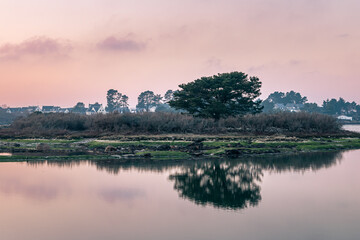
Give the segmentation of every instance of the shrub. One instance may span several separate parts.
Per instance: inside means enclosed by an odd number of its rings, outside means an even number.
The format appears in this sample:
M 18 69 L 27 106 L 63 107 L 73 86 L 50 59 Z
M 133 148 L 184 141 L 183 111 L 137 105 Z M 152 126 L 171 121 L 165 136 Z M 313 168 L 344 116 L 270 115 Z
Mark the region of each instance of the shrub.
M 49 137 L 62 136 L 70 134 L 73 136 L 93 136 L 123 134 L 185 134 L 189 133 L 198 134 L 226 134 L 230 133 L 241 134 L 261 134 L 265 135 L 278 134 L 294 134 L 298 135 L 305 134 L 324 134 L 337 133 L 341 132 L 341 126 L 334 117 L 315 113 L 289 113 L 285 112 L 269 114 L 264 114 L 248 115 L 241 117 L 231 117 L 217 121 L 212 119 L 196 118 L 189 115 L 174 113 L 158 113 L 143 113 L 137 114 L 131 113 L 119 114 L 121 113 L 101 114 L 88 116 L 72 113 L 66 114 L 62 113 L 40 114 L 33 114 L 16 119 L 9 128 L 0 130 L 0 136 Z

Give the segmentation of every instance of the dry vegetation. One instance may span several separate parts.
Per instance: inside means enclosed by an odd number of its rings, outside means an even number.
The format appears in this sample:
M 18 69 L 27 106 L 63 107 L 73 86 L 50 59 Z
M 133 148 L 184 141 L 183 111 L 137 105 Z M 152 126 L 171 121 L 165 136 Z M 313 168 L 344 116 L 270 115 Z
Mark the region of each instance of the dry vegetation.
M 0 135 L 2 138 L 11 137 L 57 137 L 62 136 L 85 137 L 93 137 L 128 134 L 208 134 L 234 134 L 267 135 L 281 134 L 288 135 L 312 135 L 335 134 L 341 132 L 341 127 L 335 118 L 326 115 L 305 113 L 284 113 L 248 115 L 242 117 L 232 117 L 217 121 L 210 119 L 196 118 L 189 115 L 169 113 L 117 114 L 117 113 L 102 115 L 101 114 L 89 116 L 77 114 L 63 114 L 59 113 L 49 114 L 32 114 L 26 117 L 19 118 L 13 122 L 9 128 L 4 129 L 0 129 Z

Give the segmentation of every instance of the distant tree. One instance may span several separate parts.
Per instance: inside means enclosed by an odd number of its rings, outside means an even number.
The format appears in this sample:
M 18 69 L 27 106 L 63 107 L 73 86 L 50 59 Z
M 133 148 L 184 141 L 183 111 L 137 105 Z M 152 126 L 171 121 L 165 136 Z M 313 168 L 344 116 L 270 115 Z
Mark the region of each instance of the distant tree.
M 263 111 L 266 112 L 271 112 L 274 110 L 275 104 L 285 104 L 283 105 L 292 104 L 303 104 L 307 102 L 307 97 L 304 97 L 299 93 L 292 91 L 285 93 L 276 91 L 276 92 L 270 94 L 267 99 L 262 102 L 262 106 L 264 107 Z
M 285 104 L 284 98 L 285 96 L 286 95 L 282 92 L 276 92 L 278 91 L 275 92 L 270 94 L 266 100 L 264 100 L 270 103 L 277 104 Z
M 172 110 L 175 110 L 168 105 L 169 104 L 163 103 L 165 104 L 160 104 L 156 107 L 155 112 L 172 112 Z
M 319 105 L 315 103 L 305 103 L 303 109 L 302 107 L 302 111 L 303 111 L 311 113 L 320 113 L 321 111 L 321 107 L 317 106 Z
M 273 112 L 275 104 L 274 103 L 267 100 L 263 101 L 261 104 L 263 107 L 263 111 L 264 113 L 268 113 Z
M 112 89 L 111 89 L 107 91 L 107 108 L 106 108 L 108 112 L 112 112 L 116 110 L 116 109 L 120 107 L 120 102 L 122 95 L 121 93 L 116 90 Z
M 83 102 L 79 102 L 74 106 L 72 111 L 75 113 L 84 113 L 86 112 L 86 108 L 84 103 Z
M 285 104 L 305 104 L 303 103 L 307 102 L 307 97 L 302 97 L 301 94 L 293 91 L 292 91 L 285 93 L 284 100 Z
M 305 104 L 303 103 L 307 102 L 307 97 L 303 97 L 300 93 L 292 91 L 285 93 L 281 92 L 277 92 L 271 93 L 265 101 L 270 102 L 276 104 L 285 104 L 283 105 L 290 104 Z
M 165 103 L 161 104 L 157 105 L 157 106 L 155 110 L 155 112 L 165 112 L 176 113 L 180 113 L 184 111 L 178 110 L 176 109 L 171 107 L 169 104 Z
M 340 105 L 336 99 L 330 99 L 332 100 L 326 99 L 328 100 L 323 101 L 323 110 L 325 114 L 334 115 L 340 115 L 341 113 L 341 106 L 340 108 L 341 102 Z
M 183 109 L 195 116 L 218 119 L 230 116 L 243 115 L 247 113 L 260 113 L 262 108 L 260 105 L 261 101 L 254 101 L 259 97 L 261 84 L 260 80 L 256 77 L 250 77 L 246 74 L 241 72 L 232 72 L 215 75 L 211 77 L 203 77 L 187 84 L 180 85 L 181 90 L 174 93 L 174 99 L 169 102 L 170 106 L 179 109 Z
M 182 112 L 180 111 L 175 109 L 170 106 L 169 103 L 173 98 L 174 91 L 172 90 L 167 90 L 163 98 L 162 99 L 162 103 L 161 103 L 156 107 L 155 112 Z
M 157 94 L 153 94 L 155 93 L 151 91 L 145 91 L 140 94 L 138 98 L 138 102 L 137 107 L 136 105 L 137 110 L 142 112 L 144 111 L 149 112 L 151 108 L 155 107 L 159 105 L 161 100 L 161 96 Z
M 120 106 L 124 108 L 129 106 L 128 101 L 129 97 L 126 95 L 122 95 L 121 99 L 120 100 Z
M 129 97 L 126 95 L 122 95 L 119 102 L 120 102 L 120 111 L 123 113 L 130 112 L 129 107 L 128 101 Z
M 172 90 L 168 90 L 165 94 L 163 100 L 164 98 L 164 103 L 168 103 L 172 100 L 173 100 L 174 95 L 173 97 L 174 91 Z
M 358 111 L 359 109 L 358 105 L 354 102 L 348 102 L 343 99 L 344 98 L 339 98 L 339 100 L 337 100 L 333 98 L 334 99 L 329 100 L 328 98 L 326 101 L 323 101 L 323 111 L 325 114 L 334 115 L 338 115 L 345 114 L 350 115 L 356 117 L 360 112 Z

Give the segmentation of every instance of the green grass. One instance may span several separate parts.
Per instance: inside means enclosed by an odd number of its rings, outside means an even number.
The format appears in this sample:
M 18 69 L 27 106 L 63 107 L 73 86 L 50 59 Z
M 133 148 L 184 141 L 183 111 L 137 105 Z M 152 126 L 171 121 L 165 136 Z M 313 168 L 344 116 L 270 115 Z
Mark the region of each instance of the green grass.
M 265 148 L 235 148 L 227 147 L 225 148 L 220 148 L 207 150 L 206 149 L 205 154 L 214 155 L 223 155 L 225 154 L 227 150 L 234 150 L 234 149 L 238 150 L 243 154 L 261 154 L 270 153 L 285 152 L 291 150 L 289 149 L 283 149 Z
M 211 147 L 226 147 L 230 145 L 233 146 L 237 144 L 237 142 L 233 142 L 219 141 L 204 141 L 203 144 L 204 146 Z
M 145 152 L 140 152 L 136 153 L 136 156 L 143 156 L 146 154 L 152 154 L 150 155 L 154 158 L 162 158 L 179 159 L 183 159 L 188 158 L 191 156 L 187 153 L 176 151 L 143 151 Z
M 225 154 L 225 151 L 231 149 L 229 148 L 217 148 L 215 149 L 205 150 L 204 153 L 210 155 L 221 155 Z
M 306 144 L 301 144 L 297 146 L 297 150 L 302 151 L 319 151 L 323 150 L 327 151 L 332 150 L 354 149 L 360 149 L 360 144 L 359 140 L 354 140 L 356 141 L 340 141 L 324 143 L 323 142 L 317 143 L 314 142 Z
M 157 146 L 161 145 L 180 146 L 185 146 L 191 143 L 190 141 L 124 141 L 120 142 L 110 141 L 94 141 L 87 143 L 87 146 L 92 149 L 95 148 L 104 148 L 108 146 L 119 147 L 139 146 Z
M 80 140 L 71 139 L 73 140 L 60 139 L 1 139 L 0 142 L 16 143 L 31 144 L 43 143 L 52 144 L 57 144 L 74 143 L 80 141 Z
M 107 159 L 111 159 L 114 157 L 107 155 L 82 155 L 62 156 L 30 156 L 18 155 L 14 155 L 12 156 L 0 156 L 0 162 L 16 162 L 31 161 L 31 160 L 35 161 L 45 160 L 49 161 L 54 160 L 98 160 Z
M 239 150 L 242 154 L 252 155 L 253 154 L 283 153 L 322 151 L 332 151 L 348 149 L 360 149 L 360 138 L 329 138 L 291 139 L 283 141 L 278 141 L 274 140 L 261 142 L 261 138 L 254 138 L 253 141 L 237 140 L 232 139 L 228 141 L 224 140 L 208 141 L 203 142 L 204 148 L 203 152 L 204 156 L 210 155 L 215 156 L 220 156 L 225 155 L 227 150 L 235 149 Z M 39 156 L 25 156 L 21 155 L 7 156 L 0 156 L 0 161 L 24 161 L 28 160 L 71 159 L 108 159 L 112 157 L 103 151 L 108 146 L 121 147 L 140 146 L 143 151 L 136 153 L 136 157 L 142 157 L 145 153 L 150 153 L 153 159 L 185 159 L 190 157 L 191 155 L 185 152 L 177 151 L 156 151 L 155 147 L 164 145 L 184 147 L 192 143 L 191 141 L 177 141 L 159 140 L 155 141 L 147 140 L 123 141 L 105 141 L 95 140 L 90 142 L 86 143 L 84 151 L 88 151 L 96 148 L 103 149 L 98 151 L 100 155 L 85 155 L 63 156 L 53 156 L 49 157 Z M 76 143 L 81 140 L 47 139 L 6 139 L 0 141 L 0 152 L 14 152 L 19 155 L 20 150 L 34 150 L 39 143 L 47 143 L 50 147 L 50 151 L 54 150 L 51 155 L 57 155 L 56 151 L 67 150 L 72 150 L 81 149 L 83 146 Z M 19 143 L 21 147 L 14 147 L 14 143 Z M 8 147 L 3 143 L 10 143 Z M 64 151 L 62 154 L 68 153 L 70 151 Z M 123 150 L 119 154 L 126 154 Z

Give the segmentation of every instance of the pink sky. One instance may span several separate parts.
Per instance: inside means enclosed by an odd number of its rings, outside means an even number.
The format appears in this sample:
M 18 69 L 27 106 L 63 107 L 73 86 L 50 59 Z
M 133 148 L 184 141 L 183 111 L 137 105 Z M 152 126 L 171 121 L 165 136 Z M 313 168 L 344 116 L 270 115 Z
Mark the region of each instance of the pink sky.
M 73 106 L 79 101 L 86 103 L 98 101 L 104 103 L 107 89 L 114 88 L 129 96 L 131 105 L 135 106 L 140 91 L 149 90 L 162 94 L 168 89 L 176 89 L 179 84 L 222 72 L 241 71 L 260 78 L 263 83 L 262 98 L 274 91 L 299 91 L 311 101 L 319 102 L 323 99 L 342 96 L 347 100 L 360 102 L 358 91 L 360 87 L 360 14 L 360 2 L 356 0 L 216 0 L 79 0 L 75 1 L 35 0 L 1 0 L 0 8 L 0 103 L 12 106 L 41 105 Z

